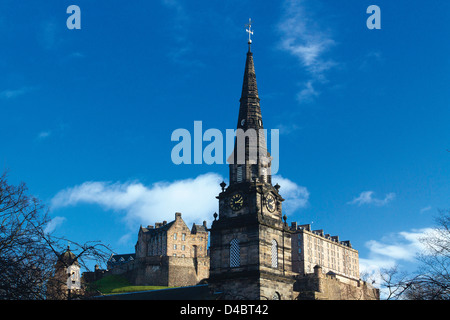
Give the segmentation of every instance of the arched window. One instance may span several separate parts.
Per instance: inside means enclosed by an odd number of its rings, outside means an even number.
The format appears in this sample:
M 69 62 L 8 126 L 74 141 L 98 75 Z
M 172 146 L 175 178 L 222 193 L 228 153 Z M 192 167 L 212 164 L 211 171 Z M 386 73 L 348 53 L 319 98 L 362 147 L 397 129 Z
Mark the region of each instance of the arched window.
M 232 239 L 230 243 L 230 266 L 231 268 L 240 266 L 240 251 L 239 240 L 235 239 Z
M 278 246 L 276 240 L 272 240 L 271 251 L 271 262 L 272 268 L 277 268 L 278 266 Z

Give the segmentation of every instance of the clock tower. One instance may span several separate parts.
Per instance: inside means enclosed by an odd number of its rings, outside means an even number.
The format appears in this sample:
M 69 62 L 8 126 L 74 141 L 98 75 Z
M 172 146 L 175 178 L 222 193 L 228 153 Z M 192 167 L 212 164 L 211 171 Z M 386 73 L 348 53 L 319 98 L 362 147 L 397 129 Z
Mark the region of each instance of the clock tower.
M 215 214 L 210 231 L 210 284 L 214 291 L 223 293 L 224 299 L 275 299 L 292 300 L 294 278 L 291 269 L 291 234 L 282 213 L 282 204 L 284 200 L 279 192 L 280 186 L 271 184 L 270 158 L 263 131 L 263 123 L 257 86 L 250 35 L 253 34 L 250 22 L 248 26 L 249 39 L 238 118 L 234 151 L 228 159 L 230 180 L 229 186 L 222 182 L 222 191 L 217 197 L 219 201 L 219 215 Z

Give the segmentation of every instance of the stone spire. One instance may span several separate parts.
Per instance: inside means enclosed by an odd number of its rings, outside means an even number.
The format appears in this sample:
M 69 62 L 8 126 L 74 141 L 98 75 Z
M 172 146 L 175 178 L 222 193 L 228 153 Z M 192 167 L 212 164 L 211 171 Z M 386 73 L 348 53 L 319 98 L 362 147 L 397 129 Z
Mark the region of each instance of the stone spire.
M 255 70 L 253 59 L 253 54 L 251 51 L 251 35 L 253 35 L 251 18 L 246 26 L 247 27 L 246 31 L 249 35 L 248 42 L 248 49 L 245 67 L 240 103 L 240 106 L 237 129 L 241 128 L 245 130 L 249 128 L 258 129 L 262 128 L 262 119 L 257 86 Z
M 250 46 L 251 40 L 249 36 L 249 47 L 246 59 L 243 81 L 238 119 L 236 136 L 237 136 L 233 153 L 230 158 L 234 160 L 230 165 L 230 184 L 246 182 L 256 182 L 271 183 L 270 170 L 270 156 L 267 151 L 267 147 L 263 130 L 263 124 L 257 85 L 253 56 Z M 249 35 L 254 33 L 250 30 L 251 22 L 248 30 Z
M 240 101 L 240 106 L 239 113 L 237 129 L 238 128 L 246 129 L 249 128 L 257 129 L 262 128 L 262 118 L 260 106 L 260 99 L 258 93 L 255 70 L 253 59 L 253 53 L 248 50 L 245 68 L 242 89 Z

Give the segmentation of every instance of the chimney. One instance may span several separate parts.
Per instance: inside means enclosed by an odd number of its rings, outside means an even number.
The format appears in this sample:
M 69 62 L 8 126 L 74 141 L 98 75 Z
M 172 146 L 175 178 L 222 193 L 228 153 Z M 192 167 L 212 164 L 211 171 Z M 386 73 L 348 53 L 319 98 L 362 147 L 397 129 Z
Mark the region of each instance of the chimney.
M 320 265 L 316 265 L 314 268 L 314 273 L 317 277 L 321 278 L 319 277 L 322 277 L 322 267 Z

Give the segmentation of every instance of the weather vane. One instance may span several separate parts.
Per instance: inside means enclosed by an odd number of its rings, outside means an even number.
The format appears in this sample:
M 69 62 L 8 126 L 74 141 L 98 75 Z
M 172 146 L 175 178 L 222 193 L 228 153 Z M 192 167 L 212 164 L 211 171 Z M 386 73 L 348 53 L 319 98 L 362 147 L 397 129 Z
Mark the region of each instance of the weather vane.
M 246 29 L 247 34 L 248 32 L 249 37 L 248 41 L 249 47 L 250 50 L 250 44 L 252 43 L 251 36 L 252 34 L 253 36 L 253 32 L 251 28 L 252 24 L 251 18 L 249 18 L 249 23 L 244 26 L 248 27 L 248 29 Z

